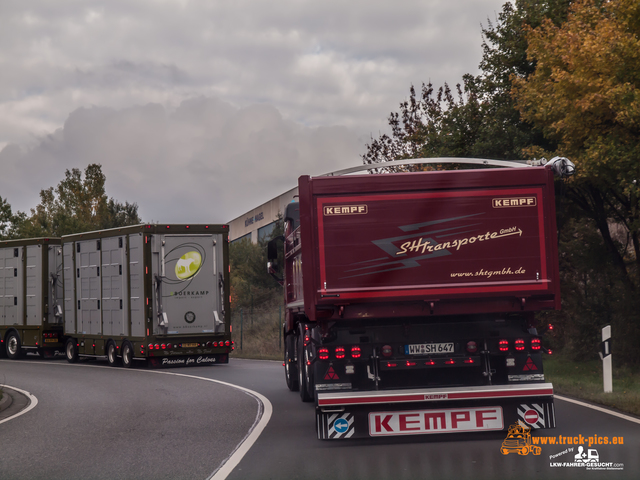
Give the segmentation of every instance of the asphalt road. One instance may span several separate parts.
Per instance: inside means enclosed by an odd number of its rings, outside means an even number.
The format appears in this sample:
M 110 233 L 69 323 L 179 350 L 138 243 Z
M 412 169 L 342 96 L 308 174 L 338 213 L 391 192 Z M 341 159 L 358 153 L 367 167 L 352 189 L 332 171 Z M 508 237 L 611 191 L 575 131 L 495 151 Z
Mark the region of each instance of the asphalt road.
M 105 361 L 72 365 L 63 360 L 44 361 L 31 356 L 25 361 L 0 360 L 0 383 L 26 390 L 37 398 L 38 404 L 33 410 L 0 425 L 0 480 L 34 479 L 61 480 L 86 479 L 207 479 L 242 440 L 255 421 L 259 403 L 254 398 L 239 390 L 214 383 L 176 376 L 161 375 L 141 369 L 128 369 L 108 367 Z M 231 367 L 221 366 L 186 369 L 191 374 L 208 370 L 210 375 Z
M 130 478 L 207 479 L 238 445 L 253 425 L 259 407 L 255 398 L 233 388 L 189 378 L 160 375 L 140 369 L 129 371 L 120 368 L 76 366 L 55 360 L 51 366 L 34 358 L 19 362 L 0 361 L 0 382 L 27 390 L 38 397 L 39 403 L 35 409 L 20 417 L 0 425 L 0 479 L 38 478 L 95 479 Z M 274 408 L 271 419 L 255 443 L 228 476 L 229 480 L 274 479 L 368 479 L 553 479 L 578 478 L 582 479 L 640 479 L 640 424 L 558 399 L 555 405 L 559 428 L 539 432 L 536 436 L 586 437 L 583 444 L 542 445 L 542 455 L 501 455 L 502 433 L 459 434 L 344 441 L 320 441 L 316 439 L 313 404 L 302 404 L 297 394 L 286 390 L 281 363 L 233 359 L 231 364 L 196 368 L 176 368 L 163 371 L 214 379 L 239 385 L 264 395 Z M 563 466 L 563 462 L 571 462 L 579 447 L 597 449 L 600 463 L 622 464 L 621 470 L 588 470 L 584 467 Z M 588 445 L 588 437 L 623 437 L 624 445 Z

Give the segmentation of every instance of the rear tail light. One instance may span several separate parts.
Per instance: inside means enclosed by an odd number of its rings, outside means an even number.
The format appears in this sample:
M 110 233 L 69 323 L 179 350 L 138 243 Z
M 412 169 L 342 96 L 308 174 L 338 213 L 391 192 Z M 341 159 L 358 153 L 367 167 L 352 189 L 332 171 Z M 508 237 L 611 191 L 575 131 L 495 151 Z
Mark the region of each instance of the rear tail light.
M 466 346 L 466 349 L 468 353 L 475 353 L 477 350 L 477 343 L 474 341 L 469 341 Z
M 160 348 L 159 344 L 155 344 L 154 348 L 157 350 L 160 350 Z
M 502 352 L 507 352 L 509 349 L 509 344 L 508 340 L 504 339 L 503 339 L 499 341 L 499 351 Z
M 337 347 L 336 346 L 335 353 L 336 359 L 344 359 L 345 357 L 345 348 L 341 346 Z
M 541 342 L 539 338 L 533 338 L 531 341 L 531 349 L 534 351 L 539 351 L 541 348 Z
M 450 365 L 456 364 L 454 363 L 456 362 L 452 359 L 450 359 L 445 361 L 445 364 Z
M 212 346 L 212 342 L 210 341 L 209 340 L 206 344 L 206 348 L 207 346 L 208 348 Z
M 321 360 L 328 360 L 329 356 L 329 352 L 328 348 L 320 348 L 318 351 L 318 358 Z
M 361 348 L 358 346 L 352 346 L 351 349 L 351 357 L 355 359 L 357 359 L 361 357 Z
M 523 339 L 516 339 L 514 343 L 516 352 L 517 351 L 523 351 L 525 348 L 525 343 Z
M 164 344 L 161 344 L 162 351 L 163 350 L 167 349 L 166 348 L 166 344 L 162 343 Z
M 471 358 L 469 358 L 464 360 L 464 363 L 468 364 L 472 364 L 476 362 Z
M 213 346 L 216 347 L 218 346 L 218 342 L 216 341 L 217 342 L 213 342 Z
M 387 367 L 396 367 L 397 365 L 396 363 L 392 363 L 388 362 L 387 365 Z
M 411 361 L 407 361 L 406 364 L 407 367 L 415 366 L 416 364 L 416 362 Z
M 153 350 L 154 348 L 153 344 L 149 344 L 148 347 L 149 350 Z
M 166 347 L 169 351 L 172 347 L 172 344 L 167 344 Z
M 388 357 L 392 356 L 393 351 L 391 346 L 390 345 L 386 345 L 382 347 L 381 352 L 383 356 Z
M 432 360 L 430 359 L 424 363 L 426 364 L 424 365 L 431 366 L 435 365 L 435 362 Z
M 225 340 L 225 346 L 227 346 L 227 347 L 231 345 L 231 343 L 228 339 L 226 342 Z

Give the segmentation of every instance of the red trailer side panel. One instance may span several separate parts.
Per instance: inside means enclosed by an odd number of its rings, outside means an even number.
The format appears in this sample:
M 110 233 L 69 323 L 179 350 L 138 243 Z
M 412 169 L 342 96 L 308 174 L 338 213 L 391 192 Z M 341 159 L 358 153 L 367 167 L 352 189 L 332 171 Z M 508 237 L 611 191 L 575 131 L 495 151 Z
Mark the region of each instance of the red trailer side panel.
M 544 308 L 559 308 L 559 290 L 554 209 L 553 179 L 550 170 L 539 168 L 472 170 L 389 175 L 371 175 L 346 177 L 300 178 L 302 232 L 314 232 L 301 240 L 313 242 L 315 248 L 304 250 L 316 254 L 315 259 L 304 258 L 305 305 L 337 305 L 351 303 L 426 301 L 465 299 L 467 312 L 474 298 L 483 300 L 486 312 L 486 297 L 544 301 Z M 516 302 L 511 302 L 516 310 L 522 307 Z M 314 228 L 304 229 L 306 221 Z

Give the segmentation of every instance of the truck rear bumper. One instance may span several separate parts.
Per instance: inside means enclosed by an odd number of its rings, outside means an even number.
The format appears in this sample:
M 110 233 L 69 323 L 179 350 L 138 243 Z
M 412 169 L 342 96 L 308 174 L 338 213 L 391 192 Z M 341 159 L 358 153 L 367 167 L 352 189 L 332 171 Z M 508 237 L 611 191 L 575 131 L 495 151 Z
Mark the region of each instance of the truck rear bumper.
M 361 392 L 329 392 L 318 393 L 316 413 L 318 439 L 363 438 L 385 436 L 447 433 L 478 431 L 507 430 L 509 426 L 518 423 L 534 429 L 555 427 L 555 417 L 552 384 L 538 384 L 485 386 L 463 388 L 459 387 Z

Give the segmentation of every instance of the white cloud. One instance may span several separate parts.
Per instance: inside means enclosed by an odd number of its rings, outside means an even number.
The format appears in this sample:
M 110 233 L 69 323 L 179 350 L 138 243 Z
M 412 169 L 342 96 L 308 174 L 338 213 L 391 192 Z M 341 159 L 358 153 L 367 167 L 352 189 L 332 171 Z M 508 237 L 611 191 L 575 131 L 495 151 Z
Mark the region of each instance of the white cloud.
M 15 208 L 23 208 L 35 192 L 56 184 L 63 178 L 65 169 L 83 168 L 90 163 L 100 163 L 107 178 L 107 193 L 120 201 L 136 201 L 139 205 L 141 215 L 145 221 L 180 222 L 224 222 L 291 188 L 299 175 L 324 173 L 349 165 L 357 164 L 361 146 L 355 134 L 345 127 L 304 127 L 287 120 L 272 105 L 262 104 L 239 108 L 217 99 L 202 97 L 185 101 L 174 111 L 168 111 L 157 103 L 117 110 L 103 107 L 82 108 L 72 112 L 62 128 L 43 139 L 36 147 L 25 150 L 9 145 L 0 154 L 4 172 L 8 172 L 0 181 L 3 194 Z
M 226 220 L 291 187 L 299 174 L 324 172 L 357 163 L 370 136 L 386 130 L 386 118 L 407 95 L 410 84 L 432 81 L 436 85 L 459 82 L 463 73 L 475 72 L 481 56 L 481 24 L 501 9 L 502 0 L 404 0 L 397 2 L 370 1 L 250 0 L 223 1 L 133 0 L 70 0 L 55 2 L 35 0 L 28 2 L 5 2 L 0 9 L 0 144 L 0 195 L 23 211 L 36 205 L 38 190 L 56 184 L 64 175 L 64 169 L 102 162 L 108 183 L 108 193 L 119 200 L 138 201 L 144 220 L 175 221 Z

